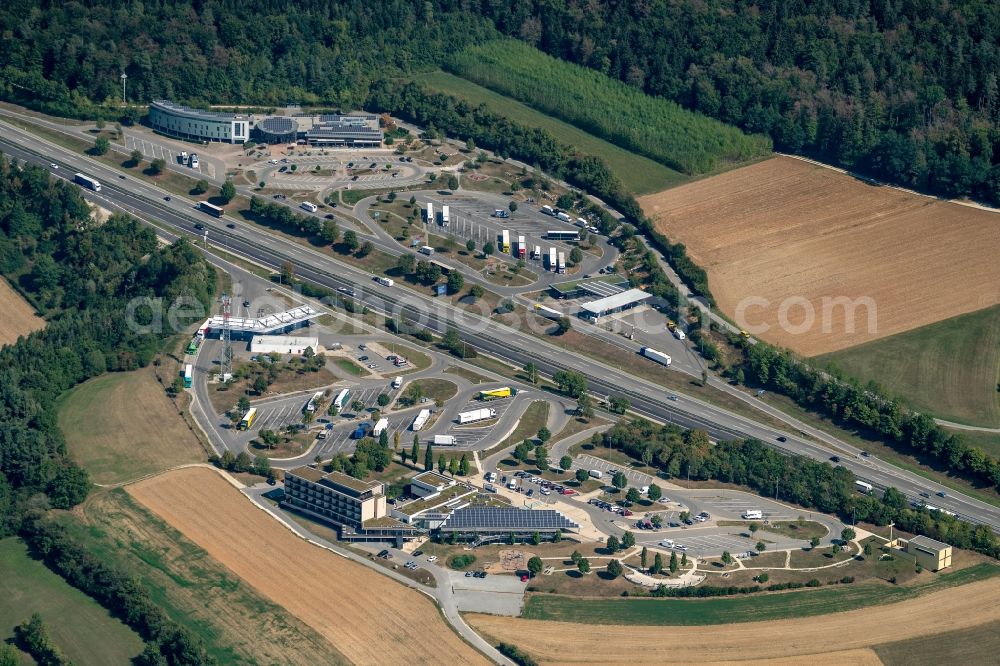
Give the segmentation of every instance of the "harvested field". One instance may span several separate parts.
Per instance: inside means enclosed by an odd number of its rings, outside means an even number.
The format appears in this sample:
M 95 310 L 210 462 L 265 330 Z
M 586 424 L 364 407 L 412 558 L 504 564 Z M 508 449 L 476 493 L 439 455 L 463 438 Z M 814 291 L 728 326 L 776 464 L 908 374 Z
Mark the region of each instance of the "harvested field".
M 797 159 L 780 157 L 643 198 L 639 202 L 661 231 L 675 241 L 683 242 L 692 258 L 709 272 L 711 288 L 722 310 L 748 330 L 766 324 L 771 328 L 756 335 L 807 356 L 835 351 L 1000 303 L 1000 214 L 862 182 L 844 173 Z M 823 299 L 872 299 L 876 315 L 873 327 L 867 307 L 848 308 Z M 749 306 L 741 323 L 738 306 L 749 297 L 768 299 L 769 304 Z M 806 300 L 815 318 L 808 327 Z M 854 328 L 852 333 L 847 310 L 853 310 Z
M 58 403 L 58 421 L 74 459 L 89 471 L 94 481 L 101 484 L 120 483 L 186 463 L 204 461 L 206 454 L 199 441 L 155 377 L 155 368 L 151 366 L 130 372 L 106 374 L 89 380 L 60 396 Z
M 4 279 L 0 279 L 0 307 L 5 315 L 0 320 L 0 346 L 15 342 L 19 337 L 44 328 L 45 320 L 39 317 L 31 306 Z
M 438 664 L 444 655 L 454 663 L 485 663 L 482 656 L 453 633 L 429 599 L 360 565 L 304 541 L 257 508 L 215 471 L 204 467 L 172 471 L 128 487 L 134 497 L 271 600 L 285 608 L 334 644 L 349 659 L 357 664 L 410 663 Z
M 708 631 L 703 627 L 674 626 L 669 629 L 670 640 L 663 640 L 664 627 L 631 626 L 624 632 L 620 627 L 531 620 L 474 614 L 465 615 L 471 626 L 497 640 L 512 642 L 545 664 L 576 663 L 633 663 L 635 645 L 643 646 L 643 662 L 742 662 L 769 659 L 784 663 L 802 663 L 802 657 L 809 656 L 809 664 L 816 655 L 827 664 L 830 652 L 864 650 L 875 645 L 975 627 L 1000 619 L 1000 608 L 993 602 L 1000 591 L 1000 578 L 986 580 L 935 592 L 899 603 L 825 615 L 820 622 L 816 617 L 787 620 L 716 625 Z M 861 663 L 879 663 L 873 659 Z

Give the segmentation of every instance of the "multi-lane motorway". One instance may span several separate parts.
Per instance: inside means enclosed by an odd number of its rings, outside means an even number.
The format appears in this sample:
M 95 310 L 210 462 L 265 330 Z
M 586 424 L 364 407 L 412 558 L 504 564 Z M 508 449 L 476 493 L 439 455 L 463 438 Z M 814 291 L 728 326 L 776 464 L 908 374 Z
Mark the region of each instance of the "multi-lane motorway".
M 233 230 L 226 227 L 230 220 L 215 220 L 197 211 L 192 201 L 176 196 L 165 202 L 166 192 L 144 182 L 125 177 L 117 170 L 43 140 L 1 121 L 0 150 L 13 157 L 42 165 L 57 164 L 54 175 L 68 179 L 78 170 L 98 178 L 103 186 L 100 194 L 84 190 L 84 195 L 110 209 L 125 211 L 181 235 L 199 239 L 204 232 L 194 229 L 195 222 L 205 225 L 209 243 L 277 271 L 283 261 L 292 260 L 299 278 L 335 290 L 340 287 L 351 287 L 370 310 L 391 317 L 405 319 L 441 334 L 452 327 L 461 338 L 482 351 L 519 366 L 531 360 L 545 375 L 571 368 L 585 375 L 594 394 L 628 396 L 634 411 L 659 421 L 706 430 L 713 438 L 755 437 L 779 449 L 826 461 L 832 453 L 829 448 L 789 432 L 782 432 L 685 395 L 671 401 L 661 386 L 564 349 L 544 339 L 397 286 L 388 289 L 373 282 L 371 275 L 297 243 L 273 235 L 255 226 L 236 221 Z M 843 457 L 840 463 L 859 476 L 879 486 L 895 486 L 911 499 L 920 501 L 921 492 L 933 494 L 947 490 L 919 476 L 874 459 Z M 933 503 L 973 522 L 986 524 L 1000 532 L 1000 509 L 948 490 L 946 497 L 935 497 Z M 853 449 L 844 443 L 838 453 Z

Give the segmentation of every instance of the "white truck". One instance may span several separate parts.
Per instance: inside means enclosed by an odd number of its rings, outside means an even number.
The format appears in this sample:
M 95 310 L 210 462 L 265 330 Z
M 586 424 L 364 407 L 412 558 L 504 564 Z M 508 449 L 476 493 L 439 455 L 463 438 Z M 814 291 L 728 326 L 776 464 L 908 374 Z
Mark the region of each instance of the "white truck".
M 398 376 L 393 380 L 392 385 L 393 389 L 397 389 L 397 390 L 401 387 L 403 382 L 403 378 L 400 376 Z
M 307 211 L 307 212 L 314 213 L 316 212 L 318 208 L 317 205 L 310 202 L 303 202 L 300 204 L 300 208 Z
M 376 276 L 375 281 L 382 285 L 387 287 L 391 287 L 394 285 L 394 281 L 390 278 L 385 277 L 381 276 Z
M 483 408 L 464 412 L 458 414 L 458 420 L 459 424 L 466 424 L 494 418 L 496 415 L 496 410 L 493 408 Z
M 435 222 L 435 217 L 433 203 L 428 201 L 426 212 L 426 222 L 429 223 Z
M 759 520 L 763 518 L 762 511 L 758 509 L 750 509 L 743 513 L 741 517 L 745 520 Z
M 414 419 L 411 426 L 411 429 L 416 432 L 422 429 L 429 419 L 430 415 L 430 409 L 422 409 Z
M 375 437 L 379 437 L 388 427 L 389 423 L 387 418 L 383 417 L 377 422 L 372 431 L 372 435 Z
M 675 327 L 672 331 L 674 335 L 678 340 L 682 341 L 686 339 L 686 335 L 679 327 Z
M 565 252 L 559 252 L 558 255 L 557 273 L 565 273 L 566 269 Z
M 557 218 L 564 222 L 571 222 L 572 218 L 566 213 L 561 211 L 556 214 Z
M 450 222 L 449 205 L 444 205 L 442 210 L 441 223 L 442 226 L 449 226 Z
M 601 470 L 591 469 L 589 472 L 590 477 L 596 479 L 602 479 L 603 477 L 603 473 Z
M 456 438 L 451 435 L 435 435 L 433 439 L 433 444 L 436 446 L 454 446 L 456 442 Z
M 194 153 L 190 154 L 189 162 L 190 168 L 195 169 L 199 168 L 199 162 L 198 155 Z
M 867 494 L 871 494 L 873 490 L 873 484 L 860 480 L 855 480 L 856 489 L 860 492 Z
M 668 367 L 671 364 L 672 360 L 670 356 L 664 353 L 649 347 L 643 347 L 640 352 L 642 356 L 661 364 Z
M 587 221 L 582 218 L 577 217 L 579 218 L 576 218 L 575 225 L 582 228 L 588 228 Z
M 541 259 L 541 250 L 540 246 L 536 245 L 532 254 L 532 259 L 538 260 Z
M 551 206 L 545 205 L 543 205 L 540 210 L 541 213 L 548 215 L 555 215 L 554 210 Z
M 434 248 L 430 246 L 425 246 L 420 247 L 419 252 L 427 256 L 430 256 L 434 254 Z

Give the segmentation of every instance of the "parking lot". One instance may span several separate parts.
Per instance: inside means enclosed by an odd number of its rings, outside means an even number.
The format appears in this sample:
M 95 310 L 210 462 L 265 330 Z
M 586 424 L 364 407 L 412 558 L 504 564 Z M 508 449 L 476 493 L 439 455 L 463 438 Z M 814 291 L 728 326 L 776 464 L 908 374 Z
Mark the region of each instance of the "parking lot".
M 325 439 L 320 441 L 315 452 L 325 457 L 334 455 L 342 452 L 346 453 L 352 451 L 356 442 L 351 436 L 359 424 L 364 421 L 343 422 L 333 419 L 334 427 L 328 431 Z M 399 431 L 401 435 L 401 446 L 409 445 L 409 437 L 412 433 L 407 432 L 416 413 L 411 410 L 406 413 L 385 416 L 389 423 L 387 429 L 391 445 L 394 432 Z
M 447 430 L 439 434 L 446 434 L 455 437 L 455 448 L 462 448 L 466 449 L 473 448 L 491 434 L 499 421 L 514 402 L 514 398 L 503 398 L 485 402 L 477 400 L 470 400 L 456 412 Z M 457 420 L 458 413 L 480 409 L 489 407 L 496 410 L 496 417 L 486 421 L 464 425 L 458 425 Z
M 602 482 L 609 485 L 615 470 L 619 470 L 623 472 L 628 480 L 630 485 L 639 488 L 655 483 L 657 479 L 651 475 L 624 467 L 587 454 L 581 454 L 575 458 L 572 469 L 599 470 L 603 475 Z
M 674 550 L 698 557 L 716 556 L 725 551 L 735 554 L 753 550 L 757 541 L 753 539 L 731 534 L 713 533 L 700 534 L 688 532 L 684 532 L 679 528 L 672 528 L 658 534 L 658 539 L 648 539 L 638 538 L 637 542 L 642 545 L 656 546 L 670 550 L 661 544 L 665 540 L 672 540 L 675 544 Z M 685 552 L 675 546 L 686 546 Z
M 178 160 L 180 153 L 158 143 L 139 138 L 126 134 L 124 138 L 125 147 L 129 150 L 139 150 L 147 159 L 163 159 L 167 164 L 176 166 L 180 164 Z M 214 167 L 207 162 L 201 161 L 198 168 L 191 169 L 185 163 L 184 167 L 192 172 L 214 177 Z
M 765 520 L 776 521 L 796 520 L 799 514 L 793 513 L 791 509 L 768 501 L 751 497 L 718 497 L 690 496 L 692 503 L 696 503 L 699 508 L 714 513 L 719 513 L 731 518 L 738 518 L 749 509 L 760 509 Z

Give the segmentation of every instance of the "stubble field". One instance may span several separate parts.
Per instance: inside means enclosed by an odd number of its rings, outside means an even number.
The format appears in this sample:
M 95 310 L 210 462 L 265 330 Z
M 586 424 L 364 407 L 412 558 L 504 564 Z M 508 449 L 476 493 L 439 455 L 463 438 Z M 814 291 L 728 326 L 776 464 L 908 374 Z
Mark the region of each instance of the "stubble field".
M 473 614 L 465 616 L 472 627 L 496 640 L 514 643 L 544 664 L 597 663 L 634 663 L 634 646 L 642 646 L 643 660 L 650 663 L 744 663 L 757 660 L 774 660 L 778 663 L 833 663 L 836 657 L 851 656 L 846 663 L 880 663 L 870 650 L 873 646 L 985 625 L 1000 618 L 1000 608 L 993 602 L 1000 589 L 1000 578 L 991 579 L 939 591 L 899 603 L 809 618 L 703 626 L 629 626 L 624 632 L 622 627 L 533 620 Z
M 0 317 L 0 346 L 15 342 L 19 336 L 26 335 L 45 327 L 45 320 L 37 316 L 33 308 L 4 280 L 0 278 L 0 309 L 3 313 L 3 317 Z
M 780 157 L 639 199 L 644 211 L 656 220 L 656 227 L 675 241 L 684 242 L 691 257 L 708 271 L 713 292 L 723 312 L 736 318 L 739 304 L 749 297 L 766 299 L 771 305 L 748 308 L 742 327 L 769 325 L 758 337 L 808 356 L 828 353 L 1000 303 L 1000 214 L 866 183 L 841 172 L 793 158 Z M 832 306 L 825 317 L 823 298 L 871 299 L 876 309 L 875 326 L 870 327 L 867 308 L 857 307 L 854 332 L 849 329 L 846 307 Z M 782 304 L 789 306 L 783 315 L 792 328 L 805 324 L 808 301 L 816 320 L 803 333 L 781 329 Z
M 392 581 L 367 568 L 300 539 L 252 503 L 212 469 L 190 468 L 169 472 L 128 487 L 127 492 L 271 600 L 285 608 L 330 641 L 347 658 L 357 664 L 407 663 L 414 664 L 460 663 L 475 664 L 486 663 L 481 655 L 459 638 L 443 620 L 434 604 L 421 594 Z

